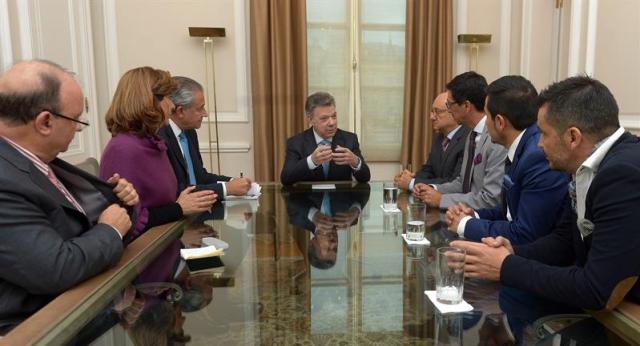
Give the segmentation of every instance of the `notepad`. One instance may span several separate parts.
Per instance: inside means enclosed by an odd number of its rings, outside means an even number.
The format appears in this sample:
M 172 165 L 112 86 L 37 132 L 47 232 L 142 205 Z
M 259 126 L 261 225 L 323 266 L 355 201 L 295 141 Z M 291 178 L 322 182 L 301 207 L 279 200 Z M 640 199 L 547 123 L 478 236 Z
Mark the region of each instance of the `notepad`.
M 336 185 L 334 184 L 313 184 L 312 186 L 312 190 L 331 190 L 336 189 Z
M 210 246 L 195 248 L 181 249 L 180 252 L 181 257 L 186 260 L 224 255 L 224 250 L 216 248 L 216 247 L 212 245 Z

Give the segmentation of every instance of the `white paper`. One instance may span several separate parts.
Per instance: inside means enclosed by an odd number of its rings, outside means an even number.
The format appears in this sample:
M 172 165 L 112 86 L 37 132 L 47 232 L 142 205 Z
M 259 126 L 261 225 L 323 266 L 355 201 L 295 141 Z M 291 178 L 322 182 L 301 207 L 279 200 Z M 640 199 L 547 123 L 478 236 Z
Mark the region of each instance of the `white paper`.
M 312 186 L 312 190 L 329 190 L 336 189 L 336 185 L 334 184 L 313 184 Z
M 397 213 L 402 211 L 396 207 L 395 209 L 386 209 L 382 206 L 384 205 L 380 205 L 380 207 L 384 212 L 389 213 Z
M 423 292 L 428 296 L 431 301 L 438 309 L 442 313 L 456 313 L 472 311 L 474 307 L 470 305 L 470 304 L 463 300 L 457 304 L 444 304 L 437 301 L 436 296 L 436 290 L 427 290 Z
M 245 195 L 241 196 L 235 196 L 229 195 L 224 199 L 229 200 L 236 200 L 243 199 L 254 200 L 258 199 L 261 194 L 261 186 L 257 183 L 253 182 L 250 189 L 249 190 Z
M 424 239 L 420 241 L 408 240 L 406 234 L 402 234 L 402 236 L 406 243 L 410 245 L 430 245 L 430 241 L 425 237 Z
M 184 248 L 180 250 L 181 257 L 186 260 L 193 259 L 208 257 L 219 256 L 224 254 L 223 249 L 218 249 L 214 245 L 197 248 Z

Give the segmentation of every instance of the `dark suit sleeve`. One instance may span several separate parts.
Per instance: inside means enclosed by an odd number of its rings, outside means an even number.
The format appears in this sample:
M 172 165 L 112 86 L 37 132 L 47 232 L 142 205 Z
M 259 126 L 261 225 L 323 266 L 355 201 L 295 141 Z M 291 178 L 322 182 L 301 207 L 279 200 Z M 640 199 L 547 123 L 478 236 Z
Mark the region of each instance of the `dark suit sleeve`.
M 529 243 L 549 233 L 554 226 L 567 194 L 567 178 L 565 174 L 550 170 L 547 162 L 540 152 L 540 157 L 530 157 L 536 160 L 532 165 L 532 161 L 520 163 L 525 167 L 519 175 L 522 182 L 520 186 L 518 207 L 517 212 L 511 211 L 512 218 L 511 222 L 505 219 L 502 204 L 497 208 L 486 210 L 480 210 L 478 213 L 481 219 L 472 219 L 467 222 L 464 233 L 466 238 L 479 241 L 482 237 L 493 237 L 502 236 L 508 239 L 515 245 Z
M 362 164 L 359 170 L 353 172 L 353 175 L 358 182 L 368 182 L 370 179 L 370 170 L 361 152 L 359 147 L 359 143 L 356 135 L 354 135 L 354 144 L 351 150 L 354 154 L 360 158 Z
M 4 190 L 0 194 L 0 230 L 1 234 L 0 249 L 0 278 L 22 287 L 32 294 L 53 295 L 62 292 L 96 274 L 118 261 L 123 251 L 122 241 L 114 229 L 104 224 L 98 224 L 77 237 L 64 240 L 52 226 L 47 216 L 48 213 L 64 213 L 60 208 L 46 211 L 37 206 L 35 202 L 16 193 Z
M 199 143 L 196 131 L 194 130 L 190 130 L 190 135 L 191 139 L 189 147 L 190 154 L 192 157 L 192 161 L 194 165 L 196 180 L 198 184 L 214 184 L 219 181 L 229 181 L 232 177 L 210 173 L 205 169 L 199 148 Z
M 640 274 L 640 239 L 637 235 L 637 221 L 640 214 L 640 188 L 640 170 L 635 162 L 624 161 L 620 160 L 619 164 L 603 168 L 598 172 L 589 189 L 587 200 L 588 217 L 593 221 L 595 226 L 591 238 L 591 246 L 584 266 L 555 267 L 513 255 L 506 257 L 501 270 L 501 279 L 503 284 L 514 287 L 529 290 L 538 295 L 575 306 L 588 309 L 603 309 L 615 285 L 622 280 Z M 545 250 L 554 251 L 557 247 Z M 538 251 L 546 251 L 538 248 Z
M 281 173 L 281 182 L 285 185 L 290 185 L 299 181 L 312 180 L 311 170 L 309 170 L 306 159 L 308 155 L 304 155 L 303 150 L 303 140 L 302 136 L 294 136 L 287 140 L 285 161 Z
M 415 183 L 423 183 L 427 184 L 427 180 L 430 183 L 437 183 L 433 181 L 438 178 L 433 164 L 432 162 L 433 158 L 437 156 L 437 151 L 442 149 L 436 146 L 436 136 L 434 136 L 434 141 L 433 139 L 429 157 L 427 160 L 418 172 L 416 172 Z

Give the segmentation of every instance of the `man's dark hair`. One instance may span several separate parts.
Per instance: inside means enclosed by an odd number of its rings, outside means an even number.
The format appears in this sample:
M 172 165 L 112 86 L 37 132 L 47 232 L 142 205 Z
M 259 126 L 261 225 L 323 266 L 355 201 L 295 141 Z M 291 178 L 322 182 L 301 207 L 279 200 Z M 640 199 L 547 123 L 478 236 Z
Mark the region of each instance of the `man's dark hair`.
M 575 76 L 552 84 L 540 93 L 538 100 L 538 107 L 547 106 L 547 112 L 545 118 L 559 133 L 572 126 L 576 127 L 597 142 L 609 136 L 620 127 L 618 116 L 619 109 L 616 100 L 608 88 L 599 81 L 587 76 Z
M 486 90 L 487 96 L 487 109 L 493 119 L 499 114 L 505 117 L 516 130 L 522 131 L 537 121 L 537 91 L 530 81 L 521 76 L 512 75 L 510 76 L 504 76 L 496 80 L 489 85 Z
M 307 116 L 312 116 L 313 112 L 316 107 L 320 107 L 335 106 L 335 101 L 334 97 L 330 94 L 326 92 L 317 92 L 308 96 L 305 105 L 305 112 Z
M 39 73 L 40 83 L 36 89 L 22 92 L 9 92 L 11 91 L 0 92 L 0 119 L 4 120 L 11 124 L 25 124 L 34 119 L 37 114 L 46 109 L 54 112 L 58 112 L 60 97 L 60 89 L 61 83 L 58 77 L 51 73 L 43 71 Z M 43 63 L 60 70 L 60 71 L 67 72 L 64 68 L 57 64 L 46 60 L 37 60 L 37 62 Z
M 335 264 L 335 260 L 321 259 L 318 257 L 315 251 L 315 247 L 311 244 L 309 244 L 308 251 L 308 258 L 310 265 L 318 269 L 328 269 L 334 266 Z
M 446 89 L 450 91 L 455 102 L 462 103 L 468 100 L 478 111 L 482 111 L 484 107 L 487 83 L 485 77 L 473 71 L 469 71 L 461 74 L 455 77 L 446 84 Z

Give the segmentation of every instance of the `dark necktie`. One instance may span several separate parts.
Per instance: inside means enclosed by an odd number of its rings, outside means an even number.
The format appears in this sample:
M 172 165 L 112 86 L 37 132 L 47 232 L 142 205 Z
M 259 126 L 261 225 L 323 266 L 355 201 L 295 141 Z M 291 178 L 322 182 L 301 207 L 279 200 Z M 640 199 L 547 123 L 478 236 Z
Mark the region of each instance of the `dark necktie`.
M 442 151 L 445 152 L 447 148 L 450 141 L 450 139 L 446 136 L 445 136 L 441 143 Z
M 505 184 L 505 182 L 503 181 L 501 193 L 502 200 L 503 206 L 503 213 L 505 217 L 506 220 L 507 218 L 507 210 L 508 206 L 507 195 L 507 190 Z M 511 164 L 512 164 L 511 160 L 507 157 L 505 160 L 504 168 L 505 176 L 509 176 Z
M 472 130 L 469 135 L 468 148 L 467 147 L 468 154 L 463 179 L 463 193 L 467 193 L 471 191 L 471 180 L 472 170 L 474 159 L 475 153 L 476 143 L 475 139 L 478 133 Z

